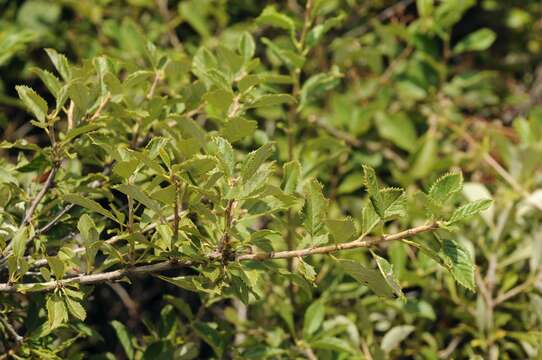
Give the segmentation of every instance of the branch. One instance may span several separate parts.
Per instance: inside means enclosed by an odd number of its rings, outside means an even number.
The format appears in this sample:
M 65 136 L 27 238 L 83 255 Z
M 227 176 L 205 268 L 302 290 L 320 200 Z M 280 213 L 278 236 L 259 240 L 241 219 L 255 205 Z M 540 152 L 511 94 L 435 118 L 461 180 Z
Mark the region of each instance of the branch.
M 37 207 L 45 195 L 48 190 L 52 187 L 54 183 L 54 179 L 58 170 L 60 166 L 60 163 L 56 162 L 52 165 L 52 168 L 47 178 L 40 191 L 32 202 L 30 207 L 29 207 L 21 224 L 21 227 L 27 225 L 30 221 Z
M 81 275 L 67 279 L 36 283 L 12 284 L 6 283 L 0 284 L 0 292 L 48 291 L 71 284 L 80 284 L 84 285 L 95 284 L 117 280 L 126 276 L 133 275 L 158 273 L 168 270 L 188 267 L 215 261 L 222 260 L 222 254 L 216 252 L 208 255 L 204 261 L 179 260 L 165 261 L 153 264 L 143 265 L 115 270 L 107 272 L 87 275 Z M 285 259 L 299 257 L 304 257 L 317 254 L 328 254 L 351 249 L 366 248 L 386 242 L 390 241 L 399 240 L 412 237 L 422 233 L 438 229 L 439 223 L 431 223 L 409 229 L 398 233 L 380 236 L 363 240 L 363 236 L 351 242 L 333 245 L 297 250 L 263 253 L 245 254 L 239 255 L 234 259 L 237 261 L 262 261 L 274 259 Z

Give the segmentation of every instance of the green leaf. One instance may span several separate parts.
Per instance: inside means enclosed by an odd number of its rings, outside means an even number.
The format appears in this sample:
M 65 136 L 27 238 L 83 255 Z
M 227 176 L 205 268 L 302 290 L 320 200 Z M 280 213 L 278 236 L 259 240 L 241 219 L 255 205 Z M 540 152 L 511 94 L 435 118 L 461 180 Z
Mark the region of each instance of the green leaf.
M 371 201 L 376 212 L 381 218 L 384 218 L 384 211 L 385 211 L 382 194 L 381 194 L 380 190 L 374 169 L 368 166 L 364 165 L 363 167 L 364 175 L 364 179 L 365 185 Z
M 420 17 L 428 17 L 432 14 L 434 5 L 433 4 L 433 0 L 418 0 L 416 1 L 417 9 L 418 13 Z
M 208 344 L 209 344 L 217 356 L 218 358 L 222 358 L 226 345 L 226 341 L 222 335 L 214 328 L 207 323 L 197 321 L 191 325 L 200 338 L 204 340 Z
M 86 208 L 92 211 L 96 212 L 117 222 L 119 220 L 115 218 L 112 213 L 105 209 L 100 204 L 95 201 L 79 195 L 75 194 L 68 194 L 63 196 L 63 200 Z
M 327 227 L 330 231 L 334 238 L 337 243 L 347 242 L 354 239 L 357 234 L 356 228 L 352 218 L 348 217 L 344 219 L 327 219 L 325 222 Z
M 307 309 L 304 316 L 303 329 L 303 337 L 308 340 L 320 327 L 324 319 L 325 315 L 325 306 L 323 300 L 317 300 L 310 305 Z
M 55 50 L 50 48 L 44 49 L 58 72 L 65 81 L 69 81 L 71 78 L 71 69 L 69 63 L 67 59 L 64 55 L 59 53 Z
M 434 182 L 430 189 L 428 194 L 430 199 L 434 201 L 437 204 L 443 204 L 451 198 L 454 194 L 459 192 L 462 188 L 463 184 L 463 177 L 461 172 L 457 172 L 455 173 L 448 173 L 442 176 Z
M 450 219 L 448 220 L 447 224 L 454 224 L 461 221 L 465 220 L 489 208 L 493 201 L 490 199 L 480 199 L 466 204 L 456 209 L 453 213 Z
M 468 289 L 474 291 L 475 287 L 474 276 L 475 266 L 468 252 L 458 243 L 455 241 L 445 239 L 442 244 L 442 248 L 440 254 L 446 265 L 456 281 Z
M 241 180 L 244 184 L 252 177 L 263 163 L 274 153 L 275 149 L 273 143 L 267 143 L 256 150 L 249 153 L 246 159 L 243 164 L 241 171 Z
M 15 86 L 20 98 L 28 109 L 30 110 L 37 120 L 43 123 L 46 119 L 48 111 L 48 106 L 45 100 L 40 96 L 31 88 L 23 85 Z
M 491 30 L 487 28 L 482 28 L 468 35 L 457 43 L 452 51 L 456 54 L 458 54 L 469 51 L 482 51 L 488 49 L 492 45 L 496 38 L 496 34 Z
M 55 276 L 55 279 L 58 280 L 62 279 L 65 273 L 65 267 L 64 262 L 57 256 L 53 256 L 55 257 L 47 257 L 47 261 L 49 266 L 51 270 Z
M 381 344 L 381 348 L 384 352 L 388 353 L 399 346 L 401 342 L 407 338 L 415 329 L 415 327 L 411 325 L 400 325 L 392 328 L 385 334 L 382 340 Z
M 283 48 L 266 38 L 262 38 L 261 40 L 268 48 L 271 52 L 275 55 L 286 65 L 290 68 L 297 69 L 303 67 L 305 61 L 305 57 L 301 55 L 296 52 Z
M 228 141 L 223 138 L 219 137 L 214 137 L 211 141 L 208 146 L 208 154 L 216 156 L 219 160 L 220 166 L 222 170 L 227 177 L 231 177 L 233 174 L 235 166 L 235 155 L 232 146 Z
M 256 20 L 257 23 L 263 25 L 268 25 L 291 31 L 292 33 L 295 29 L 295 23 L 291 18 L 286 15 L 279 12 L 272 6 L 267 6 Z
M 110 323 L 113 328 L 122 347 L 123 347 L 126 357 L 130 360 L 134 359 L 134 350 L 130 336 L 125 326 L 119 321 L 114 320 Z
M 323 73 L 317 74 L 312 76 L 304 82 L 300 92 L 300 98 L 299 109 L 303 109 L 307 106 L 309 102 L 316 98 L 318 96 L 332 89 L 338 85 L 343 75 L 337 70 L 334 69 L 334 71 L 327 73 Z
M 49 71 L 37 68 L 32 69 L 32 71 L 36 73 L 40 78 L 47 88 L 55 98 L 59 95 L 62 85 L 60 81 L 56 76 L 49 72 Z
M 312 179 L 307 185 L 305 189 L 305 198 L 306 198 L 304 222 L 305 228 L 310 235 L 314 237 L 325 233 L 325 219 L 327 215 L 328 200 L 324 196 L 322 192 L 322 186 L 316 179 Z
M 89 133 L 101 128 L 103 126 L 102 124 L 94 123 L 89 123 L 91 124 L 86 124 L 75 128 L 70 130 L 64 137 L 62 140 L 63 143 L 67 143 L 74 139 L 75 138 L 81 135 Z
M 292 104 L 296 102 L 295 98 L 288 94 L 269 94 L 263 95 L 257 98 L 246 107 L 251 108 L 266 107 L 279 105 L 284 104 Z
M 86 317 L 86 312 L 83 306 L 77 301 L 69 297 L 65 297 L 66 304 L 69 311 L 73 316 L 82 321 L 84 321 Z
M 326 20 L 321 24 L 315 26 L 307 33 L 306 42 L 306 48 L 310 49 L 317 45 L 327 32 L 333 28 L 341 25 L 346 17 L 344 13 L 340 13 L 340 14 L 336 16 Z
M 406 297 L 404 295 L 402 291 L 399 283 L 393 272 L 393 266 L 385 259 L 377 255 L 373 252 L 372 254 L 382 275 L 389 286 L 394 292 L 401 300 L 406 301 Z
M 131 197 L 142 204 L 146 207 L 156 212 L 160 212 L 160 205 L 156 201 L 152 199 L 146 194 L 138 187 L 134 185 L 130 184 L 121 184 L 114 187 L 114 189 L 118 190 L 126 195 Z
M 364 285 L 369 287 L 376 295 L 387 298 L 394 298 L 394 291 L 388 284 L 386 280 L 383 276 L 380 271 L 366 268 L 354 261 L 343 259 L 337 259 L 340 268 L 359 282 Z
M 310 342 L 310 346 L 314 349 L 329 350 L 335 351 L 352 354 L 356 354 L 357 352 L 350 343 L 343 339 L 335 337 L 326 337 Z
M 283 169 L 283 173 L 282 188 L 284 192 L 288 194 L 292 194 L 296 192 L 298 185 L 300 181 L 301 173 L 301 165 L 297 160 L 293 160 L 284 164 Z
M 231 143 L 241 140 L 247 137 L 252 136 L 257 128 L 257 122 L 253 120 L 249 120 L 245 118 L 241 117 L 237 117 L 228 121 L 221 130 L 221 134 Z
M 12 242 L 13 252 L 16 259 L 21 259 L 24 255 L 26 247 L 27 242 L 30 236 L 29 237 L 30 234 L 29 227 L 26 226 L 17 231 L 12 240 Z
M 247 32 L 243 32 L 240 38 L 239 45 L 239 52 L 243 58 L 243 60 L 246 64 L 254 56 L 255 52 L 255 47 L 256 47 L 254 39 L 251 34 Z
M 374 209 L 374 207 L 370 201 L 362 208 L 361 219 L 361 233 L 363 236 L 368 234 L 382 221 Z
M 68 321 L 68 313 L 66 307 L 62 298 L 58 294 L 53 294 L 48 297 L 46 302 L 46 306 L 48 315 L 48 324 L 50 331 L 58 327 L 64 323 Z
M 409 152 L 413 152 L 416 147 L 417 136 L 415 128 L 409 117 L 404 112 L 394 114 L 380 113 L 375 123 L 381 137 L 390 141 L 400 148 Z

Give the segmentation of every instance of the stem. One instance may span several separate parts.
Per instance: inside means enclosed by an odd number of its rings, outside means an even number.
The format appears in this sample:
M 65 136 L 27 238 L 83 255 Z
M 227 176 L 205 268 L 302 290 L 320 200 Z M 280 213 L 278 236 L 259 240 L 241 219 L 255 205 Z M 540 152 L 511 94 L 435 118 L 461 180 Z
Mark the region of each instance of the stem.
M 37 207 L 49 189 L 53 186 L 55 177 L 58 170 L 60 166 L 60 162 L 55 162 L 53 165 L 48 177 L 47 178 L 40 191 L 32 202 L 30 206 L 26 212 L 25 216 L 21 224 L 21 227 L 27 225 L 30 221 Z
M 186 260 L 182 260 L 166 261 L 153 264 L 130 267 L 124 268 L 102 273 L 75 276 L 76 277 L 39 283 L 30 283 L 11 285 L 13 284 L 5 283 L 0 284 L 0 292 L 20 292 L 31 291 L 33 286 L 38 287 L 33 291 L 49 291 L 59 287 L 71 284 L 96 284 L 116 280 L 129 275 L 149 274 L 162 272 L 168 270 L 193 266 L 208 263 L 212 261 L 222 260 L 223 254 L 216 252 L 210 254 L 203 260 L 198 261 Z M 353 241 L 345 243 L 298 250 L 275 252 L 243 254 L 235 257 L 235 261 L 264 261 L 274 259 L 289 259 L 297 257 L 305 257 L 318 254 L 329 254 L 341 251 L 354 249 L 371 247 L 386 242 L 410 238 L 419 234 L 435 230 L 439 228 L 439 223 L 430 223 L 396 233 L 365 239 L 363 235 Z

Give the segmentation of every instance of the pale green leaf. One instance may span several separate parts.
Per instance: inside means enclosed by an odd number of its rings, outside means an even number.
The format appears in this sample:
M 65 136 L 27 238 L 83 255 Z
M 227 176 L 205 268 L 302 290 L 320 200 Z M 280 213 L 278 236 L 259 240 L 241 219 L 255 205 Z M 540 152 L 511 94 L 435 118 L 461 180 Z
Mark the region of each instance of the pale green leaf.
M 20 98 L 31 113 L 35 116 L 37 120 L 41 122 L 45 122 L 47 116 L 48 110 L 48 106 L 45 100 L 40 96 L 31 88 L 23 85 L 15 86 Z
M 96 212 L 117 222 L 119 220 L 115 218 L 112 213 L 104 208 L 97 202 L 88 198 L 75 194 L 68 194 L 63 196 L 64 201 L 72 203 L 86 208 L 92 211 Z

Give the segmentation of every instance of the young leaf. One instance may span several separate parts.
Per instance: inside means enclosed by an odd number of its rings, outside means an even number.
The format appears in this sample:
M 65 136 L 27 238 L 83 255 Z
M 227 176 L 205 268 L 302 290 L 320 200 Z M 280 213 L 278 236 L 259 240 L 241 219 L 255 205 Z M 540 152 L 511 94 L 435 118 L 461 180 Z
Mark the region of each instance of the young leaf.
M 298 185 L 300 181 L 301 171 L 301 167 L 300 163 L 296 160 L 289 162 L 284 164 L 283 169 L 283 173 L 282 188 L 285 193 L 290 194 L 295 193 Z
M 342 78 L 342 74 L 337 71 L 327 73 L 322 73 L 314 75 L 305 81 L 301 89 L 300 96 L 299 109 L 304 109 L 307 104 L 313 99 L 318 96 L 334 88 L 340 83 L 340 79 Z
M 59 53 L 55 50 L 50 48 L 44 49 L 58 72 L 65 81 L 69 81 L 71 77 L 71 69 L 69 63 L 67 59 L 64 55 Z
M 131 197 L 142 204 L 146 207 L 156 212 L 160 212 L 160 205 L 143 192 L 141 189 L 134 185 L 128 184 L 120 184 L 113 188 Z
M 228 141 L 223 138 L 219 137 L 214 137 L 211 141 L 208 146 L 208 153 L 217 157 L 219 161 L 221 169 L 227 177 L 232 177 L 235 166 L 235 155 L 232 146 Z
M 364 180 L 367 191 L 372 204 L 377 214 L 382 218 L 385 216 L 384 211 L 385 210 L 382 196 L 375 173 L 374 169 L 368 166 L 364 165 L 363 167 L 364 173 Z
M 312 179 L 308 184 L 305 190 L 306 203 L 304 224 L 307 231 L 312 237 L 324 234 L 325 232 L 325 218 L 327 214 L 328 201 L 324 196 L 322 192 L 322 186 L 316 179 Z
M 250 136 L 252 136 L 257 128 L 257 122 L 253 120 L 249 120 L 243 117 L 236 117 L 228 121 L 222 129 L 221 133 L 226 139 L 232 143 L 236 142 Z
M 274 152 L 274 145 L 271 143 L 267 143 L 256 150 L 249 153 L 245 161 L 241 170 L 241 179 L 244 184 L 255 174 L 258 169 Z
M 255 52 L 255 44 L 254 39 L 251 34 L 247 32 L 243 32 L 240 38 L 239 45 L 239 52 L 242 56 L 245 63 L 245 64 L 254 56 Z
M 30 236 L 29 231 L 30 233 L 29 229 L 26 225 L 25 227 L 21 228 L 14 236 L 12 240 L 12 244 L 14 256 L 17 260 L 23 257 L 25 252 L 26 246 L 26 244 Z
M 451 196 L 460 191 L 461 191 L 463 184 L 463 179 L 462 174 L 458 172 L 459 173 L 448 173 L 439 178 L 435 182 L 431 187 L 429 191 L 429 198 L 437 204 L 442 204 L 451 198 Z
M 452 224 L 462 221 L 471 217 L 489 208 L 492 204 L 492 200 L 488 199 L 480 199 L 466 204 L 456 209 L 447 223 Z
M 23 85 L 15 86 L 20 98 L 28 109 L 30 110 L 37 120 L 44 123 L 47 116 L 48 110 L 48 106 L 45 100 L 40 96 L 31 88 Z

